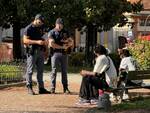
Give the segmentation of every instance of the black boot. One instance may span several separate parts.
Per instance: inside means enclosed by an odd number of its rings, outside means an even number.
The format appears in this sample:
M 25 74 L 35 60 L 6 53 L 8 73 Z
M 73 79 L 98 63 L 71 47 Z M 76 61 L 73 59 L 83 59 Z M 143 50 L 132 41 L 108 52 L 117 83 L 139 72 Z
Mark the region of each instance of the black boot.
M 28 93 L 28 94 L 33 95 L 35 95 L 35 93 L 32 88 L 32 85 L 27 85 Z
M 63 92 L 65 93 L 63 94 L 70 94 L 71 93 L 69 89 L 68 88 L 64 88 Z
M 44 88 L 39 88 L 39 94 L 49 94 L 51 93 Z

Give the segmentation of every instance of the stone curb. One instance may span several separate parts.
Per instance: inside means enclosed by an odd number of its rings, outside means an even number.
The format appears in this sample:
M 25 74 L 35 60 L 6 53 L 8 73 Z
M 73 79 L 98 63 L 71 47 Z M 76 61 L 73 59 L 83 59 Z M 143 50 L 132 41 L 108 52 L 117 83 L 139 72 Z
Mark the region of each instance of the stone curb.
M 18 86 L 16 87 L 21 86 L 25 86 L 26 82 L 24 81 L 22 82 L 14 83 L 8 84 L 0 85 L 0 89 L 8 88 L 9 87 L 13 87 Z
M 25 86 L 26 85 L 26 81 L 22 81 L 24 82 L 13 83 L 9 84 L 0 85 L 0 89 L 2 89 L 10 87 L 18 87 Z M 33 80 L 33 84 L 36 84 L 35 80 L 34 82 Z

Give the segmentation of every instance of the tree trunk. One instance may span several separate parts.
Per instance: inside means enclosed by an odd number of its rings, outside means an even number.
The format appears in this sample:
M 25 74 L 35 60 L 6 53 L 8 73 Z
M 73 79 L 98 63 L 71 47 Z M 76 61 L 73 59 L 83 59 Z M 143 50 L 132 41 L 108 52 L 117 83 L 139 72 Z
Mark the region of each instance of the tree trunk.
M 21 27 L 19 22 L 15 21 L 17 22 L 14 22 L 13 27 L 13 55 L 14 59 L 21 59 L 22 58 L 21 55 L 21 42 L 20 31 Z
M 93 66 L 94 54 L 94 47 L 96 44 L 97 40 L 96 36 L 97 38 L 97 30 L 95 26 L 91 24 L 90 23 L 87 27 L 88 30 L 87 31 L 86 44 L 86 48 L 85 52 L 86 56 L 86 63 L 89 64 L 91 65 L 89 66 Z

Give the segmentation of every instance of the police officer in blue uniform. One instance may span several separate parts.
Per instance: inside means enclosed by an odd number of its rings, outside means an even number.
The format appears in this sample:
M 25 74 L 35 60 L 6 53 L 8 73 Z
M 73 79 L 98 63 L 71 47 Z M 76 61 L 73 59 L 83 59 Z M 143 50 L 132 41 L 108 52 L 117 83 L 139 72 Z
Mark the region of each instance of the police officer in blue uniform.
M 29 94 L 34 95 L 35 93 L 32 88 L 32 78 L 33 70 L 34 66 L 36 66 L 37 72 L 37 79 L 39 91 L 39 95 L 40 94 L 50 93 L 44 88 L 43 78 L 43 74 L 44 60 L 44 53 L 45 47 L 47 44 L 47 43 L 42 37 L 44 33 L 43 27 L 42 27 L 44 23 L 44 18 L 41 14 L 37 14 L 35 17 L 34 21 L 25 28 L 23 38 L 23 42 L 26 48 L 27 63 L 26 78 L 27 85 L 28 91 Z
M 67 31 L 63 29 L 64 23 L 62 18 L 58 18 L 56 21 L 55 26 L 55 28 L 50 31 L 49 31 L 48 35 L 49 41 L 49 45 L 51 48 L 51 67 L 52 69 L 50 77 L 51 85 L 51 90 L 50 88 L 51 93 L 55 93 L 56 83 L 56 77 L 57 69 L 56 69 L 58 65 L 59 63 L 61 67 L 62 80 L 63 88 L 63 92 L 69 94 L 70 92 L 68 88 L 67 70 L 67 59 L 68 59 L 66 51 L 68 48 L 73 47 L 73 41 L 71 37 L 70 37 L 68 32 Z

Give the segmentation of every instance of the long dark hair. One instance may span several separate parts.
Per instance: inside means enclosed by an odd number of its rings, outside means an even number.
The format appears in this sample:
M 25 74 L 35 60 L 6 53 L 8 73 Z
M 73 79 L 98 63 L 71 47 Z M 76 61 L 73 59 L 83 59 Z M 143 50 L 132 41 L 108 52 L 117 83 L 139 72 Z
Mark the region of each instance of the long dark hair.
M 105 47 L 102 45 L 98 45 L 100 44 L 96 45 L 94 49 L 95 53 L 99 54 L 100 55 L 107 55 L 107 51 Z

